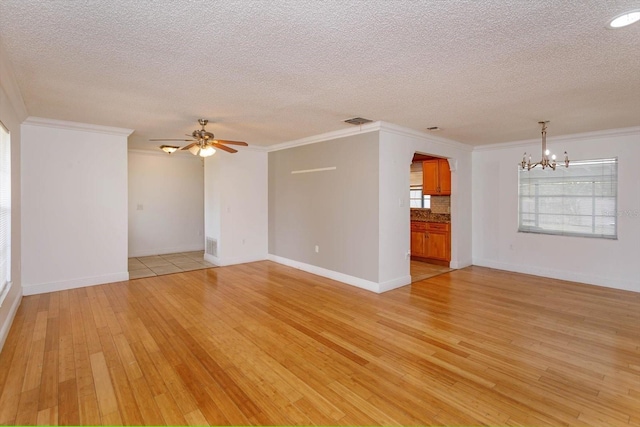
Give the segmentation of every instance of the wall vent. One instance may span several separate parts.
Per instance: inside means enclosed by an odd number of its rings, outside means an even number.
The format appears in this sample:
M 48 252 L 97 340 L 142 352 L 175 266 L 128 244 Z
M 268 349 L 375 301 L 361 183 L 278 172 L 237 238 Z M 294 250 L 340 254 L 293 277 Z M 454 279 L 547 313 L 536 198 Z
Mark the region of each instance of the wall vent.
M 345 120 L 344 121 L 344 122 L 349 124 L 356 125 L 360 125 L 373 122 L 372 121 L 372 120 L 360 117 L 357 117 Z
M 217 239 L 212 238 L 210 237 L 206 237 L 206 246 L 205 250 L 206 254 L 216 257 L 218 256 L 218 244 Z

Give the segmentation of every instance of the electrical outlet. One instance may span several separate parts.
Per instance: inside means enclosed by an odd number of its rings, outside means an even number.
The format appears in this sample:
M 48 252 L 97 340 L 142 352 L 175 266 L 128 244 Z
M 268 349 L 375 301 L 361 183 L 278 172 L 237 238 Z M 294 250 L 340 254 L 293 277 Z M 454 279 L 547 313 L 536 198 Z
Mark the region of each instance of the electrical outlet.
M 315 245 L 315 252 L 318 253 L 319 253 L 319 246 L 317 245 Z

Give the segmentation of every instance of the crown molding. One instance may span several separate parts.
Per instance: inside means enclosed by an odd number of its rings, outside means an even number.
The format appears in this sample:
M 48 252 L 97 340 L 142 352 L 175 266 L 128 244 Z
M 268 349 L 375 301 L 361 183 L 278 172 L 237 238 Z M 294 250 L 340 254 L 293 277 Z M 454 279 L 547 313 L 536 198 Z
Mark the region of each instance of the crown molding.
M 267 152 L 277 151 L 297 147 L 350 136 L 378 131 L 382 131 L 408 137 L 418 138 L 428 142 L 472 152 L 472 147 L 454 140 L 433 136 L 429 134 L 412 129 L 382 121 L 377 121 L 352 128 L 338 130 L 278 144 L 267 147 Z
M 0 86 L 4 91 L 12 107 L 15 112 L 19 122 L 21 122 L 29 115 L 25 105 L 23 98 L 12 67 L 0 37 Z
M 378 121 L 351 128 L 338 130 L 303 138 L 301 139 L 285 142 L 266 147 L 267 152 L 277 151 L 321 142 L 341 138 L 370 132 L 379 131 L 381 122 Z
M 135 131 L 131 129 L 113 127 L 98 125 L 75 122 L 29 116 L 22 124 L 26 125 L 46 127 L 69 130 L 84 131 L 96 133 L 101 133 L 127 137 Z
M 473 146 L 468 145 L 457 141 L 441 137 L 438 137 L 428 133 L 386 122 L 380 122 L 380 130 L 399 135 L 404 136 L 421 139 L 427 142 L 437 144 L 451 148 L 455 148 L 460 150 L 469 152 L 473 151 Z
M 547 143 L 566 142 L 574 142 L 597 138 L 616 137 L 634 135 L 640 135 L 640 126 L 632 127 L 587 132 L 567 135 L 555 136 L 551 138 L 547 137 Z M 473 151 L 488 151 L 529 146 L 533 144 L 539 144 L 542 139 L 539 138 L 535 139 L 530 139 L 511 142 L 474 146 Z

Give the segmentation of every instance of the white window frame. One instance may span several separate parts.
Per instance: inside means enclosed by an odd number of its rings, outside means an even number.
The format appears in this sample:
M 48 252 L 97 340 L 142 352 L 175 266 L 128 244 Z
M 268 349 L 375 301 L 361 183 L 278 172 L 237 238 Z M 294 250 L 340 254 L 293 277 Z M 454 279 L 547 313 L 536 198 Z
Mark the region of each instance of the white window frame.
M 430 195 L 423 195 L 423 185 L 411 185 L 410 188 L 410 195 L 409 200 L 410 208 L 430 208 L 431 206 Z M 416 198 L 418 197 L 412 197 L 411 192 L 414 192 L 418 190 L 422 197 Z M 420 204 L 420 206 L 412 206 L 417 200 Z
M 547 169 L 518 170 L 518 232 L 612 239 L 617 239 L 617 207 L 618 197 L 617 188 L 618 166 L 617 158 L 571 161 L 569 168 L 558 166 L 557 170 Z
M 1 306 L 11 286 L 11 142 L 10 133 L 6 127 L 0 121 L 0 306 Z

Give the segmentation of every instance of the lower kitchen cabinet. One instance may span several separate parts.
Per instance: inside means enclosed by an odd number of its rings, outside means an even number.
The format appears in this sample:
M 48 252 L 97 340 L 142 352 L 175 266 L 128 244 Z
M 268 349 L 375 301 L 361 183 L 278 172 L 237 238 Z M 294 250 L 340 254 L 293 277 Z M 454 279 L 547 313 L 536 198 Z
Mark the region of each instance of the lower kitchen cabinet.
M 451 259 L 450 238 L 450 223 L 445 223 L 411 221 L 411 258 L 424 259 L 428 261 L 440 261 L 448 263 Z

